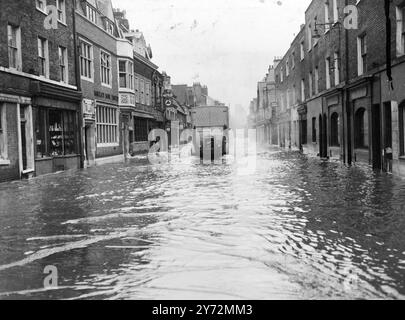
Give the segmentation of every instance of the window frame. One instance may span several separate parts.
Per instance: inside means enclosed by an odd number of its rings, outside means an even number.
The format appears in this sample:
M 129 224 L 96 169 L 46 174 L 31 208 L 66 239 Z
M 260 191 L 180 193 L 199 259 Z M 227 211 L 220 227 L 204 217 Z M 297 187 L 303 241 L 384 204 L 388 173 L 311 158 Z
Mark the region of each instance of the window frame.
M 68 57 L 67 48 L 62 46 L 58 46 L 59 66 L 59 70 L 60 82 L 67 84 L 69 83 L 68 63 Z M 63 58 L 63 61 L 60 59 Z
M 44 38 L 45 37 L 38 36 L 37 40 L 38 48 L 38 63 L 40 68 L 39 71 L 39 76 L 42 77 L 49 79 L 49 48 L 48 39 Z M 42 71 L 44 71 L 44 74 L 42 74 Z
M 80 70 L 81 79 L 91 82 L 94 82 L 94 46 L 90 43 L 82 39 L 80 39 L 80 50 L 79 54 Z M 90 69 L 84 75 L 84 71 L 83 69 L 84 63 L 86 64 L 86 68 Z M 82 50 L 86 48 L 86 47 L 90 50 Z M 86 54 L 86 56 L 83 55 L 84 51 Z M 87 53 L 89 53 L 90 57 L 87 56 Z
M 63 23 L 61 24 L 66 24 L 66 1 L 64 0 L 56 0 L 56 4 L 58 16 L 58 22 Z M 62 2 L 62 7 L 60 7 Z
M 19 26 L 15 26 L 11 24 L 7 24 L 7 40 L 8 56 L 9 68 L 12 69 L 19 71 L 22 71 L 22 60 L 21 39 L 21 29 Z M 15 66 L 11 64 L 11 50 L 13 51 L 13 55 L 15 55 L 14 60 L 15 58 Z M 10 36 L 12 37 L 13 43 L 15 41 L 15 43 L 11 44 L 10 43 Z M 14 40 L 13 34 L 14 36 L 13 31 L 15 31 L 15 38 Z
M 113 106 L 102 104 L 97 104 L 96 109 L 96 142 L 98 147 L 115 146 L 119 146 L 119 112 L 118 108 Z
M 100 80 L 102 85 L 111 88 L 112 86 L 112 55 L 106 51 L 102 50 L 100 50 Z M 104 56 L 107 60 L 103 59 L 103 55 Z M 106 78 L 108 82 L 105 82 Z

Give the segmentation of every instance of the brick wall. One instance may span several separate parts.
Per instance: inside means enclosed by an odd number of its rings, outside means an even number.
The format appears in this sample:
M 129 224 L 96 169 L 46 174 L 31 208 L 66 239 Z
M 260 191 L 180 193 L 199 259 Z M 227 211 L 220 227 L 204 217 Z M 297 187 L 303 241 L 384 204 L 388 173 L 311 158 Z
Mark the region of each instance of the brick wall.
M 73 1 L 66 1 L 66 25 L 59 23 L 57 29 L 46 30 L 44 27 L 45 14 L 36 9 L 35 1 L 31 0 L 24 0 L 14 1 L 0 0 L 0 23 L 2 26 L 0 29 L 0 65 L 4 67 L 9 67 L 7 48 L 7 24 L 9 23 L 21 27 L 22 64 L 23 72 L 35 75 L 39 75 L 38 51 L 38 36 L 48 39 L 50 76 L 51 80 L 60 81 L 59 69 L 58 46 L 66 47 L 68 52 L 68 60 L 69 84 L 76 85 L 74 52 L 73 31 Z M 48 0 L 46 5 L 56 5 L 56 0 Z

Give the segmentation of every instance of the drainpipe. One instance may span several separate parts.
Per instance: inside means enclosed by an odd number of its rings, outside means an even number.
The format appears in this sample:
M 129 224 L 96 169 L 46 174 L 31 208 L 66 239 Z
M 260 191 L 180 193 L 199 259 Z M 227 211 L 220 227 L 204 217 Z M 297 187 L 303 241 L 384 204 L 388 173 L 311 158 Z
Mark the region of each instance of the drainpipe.
M 73 24 L 73 33 L 74 55 L 75 71 L 76 79 L 76 83 L 77 91 L 81 93 L 81 85 L 80 70 L 78 60 L 78 51 L 79 53 L 77 40 L 76 19 L 76 8 L 77 0 L 73 0 L 73 8 L 72 12 Z M 80 161 L 80 168 L 83 169 L 84 167 L 84 161 L 83 136 L 83 117 L 82 102 L 80 102 L 79 115 L 79 139 Z
M 344 91 L 345 99 L 346 128 L 347 160 L 347 164 L 350 165 L 352 164 L 352 155 L 351 126 L 351 115 L 350 104 L 349 91 L 347 87 L 349 80 L 350 75 L 349 68 L 349 30 L 345 28 L 345 77 L 346 87 Z M 349 0 L 345 0 L 345 6 L 349 6 Z

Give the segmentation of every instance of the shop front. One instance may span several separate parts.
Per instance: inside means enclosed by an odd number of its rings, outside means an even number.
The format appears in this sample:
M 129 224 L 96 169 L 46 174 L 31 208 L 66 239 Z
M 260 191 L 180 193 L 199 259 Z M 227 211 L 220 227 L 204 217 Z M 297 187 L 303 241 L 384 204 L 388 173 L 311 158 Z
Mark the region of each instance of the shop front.
M 35 173 L 37 176 L 50 173 L 72 169 L 77 169 L 81 167 L 81 152 L 79 122 L 81 97 L 79 93 L 72 90 L 64 89 L 57 91 L 52 91 L 53 88 L 46 85 L 39 84 L 34 94 L 32 110 L 34 127 L 34 134 L 33 138 L 35 161 Z

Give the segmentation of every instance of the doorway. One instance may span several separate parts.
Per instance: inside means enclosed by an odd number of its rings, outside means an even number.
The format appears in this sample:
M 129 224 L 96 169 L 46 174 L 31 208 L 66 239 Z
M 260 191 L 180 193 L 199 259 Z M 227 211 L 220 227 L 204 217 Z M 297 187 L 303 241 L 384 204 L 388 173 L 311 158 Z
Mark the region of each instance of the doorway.
M 382 168 L 382 157 L 381 134 L 381 108 L 379 104 L 377 104 L 372 106 L 372 161 L 373 169 L 377 170 L 381 170 Z

